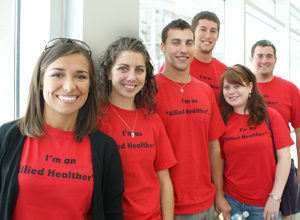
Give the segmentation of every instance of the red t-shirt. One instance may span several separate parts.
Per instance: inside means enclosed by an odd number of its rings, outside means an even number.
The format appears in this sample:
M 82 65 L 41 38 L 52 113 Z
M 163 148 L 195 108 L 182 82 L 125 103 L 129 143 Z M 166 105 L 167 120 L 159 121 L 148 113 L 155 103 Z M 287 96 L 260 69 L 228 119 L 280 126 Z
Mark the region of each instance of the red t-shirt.
M 265 121 L 258 125 L 247 125 L 248 118 L 244 115 L 233 112 L 226 125 L 226 132 L 223 134 L 221 143 L 224 160 L 224 176 L 223 183 L 224 192 L 242 203 L 250 205 L 264 207 L 269 196 L 269 194 L 272 190 L 274 182 L 276 165 L 271 134 L 269 129 Z M 274 137 L 275 148 L 278 150 L 293 144 L 291 137 L 282 117 L 277 111 L 269 107 L 267 111 Z
M 267 106 L 273 108 L 279 112 L 283 116 L 284 120 L 287 125 L 288 125 L 290 121 L 294 129 L 300 127 L 300 91 L 293 83 L 278 77 L 274 76 L 273 80 L 269 82 L 265 83 L 257 83 L 260 90 L 267 102 Z
M 209 85 L 212 89 L 216 98 L 218 104 L 219 102 L 219 91 L 220 93 L 219 80 L 220 76 L 222 75 L 227 68 L 227 66 L 219 61 L 215 58 L 212 57 L 212 61 L 209 63 L 204 63 L 200 61 L 195 58 L 193 60 L 190 67 L 190 75 L 203 82 L 204 82 Z
M 190 66 L 190 75 L 203 82 L 209 85 L 212 89 L 216 98 L 217 103 L 219 103 L 219 89 L 220 91 L 219 84 L 219 79 L 221 75 L 222 75 L 227 68 L 227 66 L 215 58 L 212 57 L 212 61 L 209 63 L 204 63 L 198 60 L 194 57 L 194 58 Z M 160 74 L 162 72 L 165 66 L 164 62 L 159 71 Z
M 53 137 L 43 137 L 39 140 L 28 137 L 25 140 L 20 163 L 20 168 L 18 176 L 19 188 L 19 192 L 15 207 L 13 214 L 12 220 L 31 220 L 35 219 L 52 220 L 88 220 L 93 219 L 92 212 L 92 199 L 94 183 L 93 178 L 93 171 L 91 150 L 91 146 L 89 137 L 84 138 L 82 142 L 78 143 L 73 139 L 73 131 L 64 131 L 56 129 L 46 125 L 49 132 Z
M 157 81 L 160 84 L 159 91 L 155 98 L 157 105 L 157 112 L 163 121 L 178 163 L 170 169 L 170 175 L 173 183 L 175 196 L 175 215 L 194 214 L 199 213 L 208 209 L 214 204 L 214 199 L 216 190 L 211 180 L 210 164 L 208 154 L 208 142 L 212 141 L 219 138 L 225 130 L 225 126 L 221 117 L 219 111 L 212 89 L 206 84 L 197 80 L 191 76 L 191 82 L 187 83 L 182 93 L 179 87 L 171 80 L 160 73 L 155 76 Z M 181 86 L 186 84 L 181 83 L 177 83 Z
M 175 157 L 164 127 L 158 115 L 145 116 L 145 111 L 138 109 L 137 116 L 136 125 L 134 129 L 135 136 L 132 138 L 130 131 L 109 105 L 106 113 L 109 113 L 103 117 L 100 129 L 104 133 L 114 138 L 117 143 L 121 157 L 123 168 L 125 191 L 123 195 L 123 202 L 122 206 L 124 211 L 124 220 L 137 220 L 146 219 L 161 220 L 160 199 L 160 187 L 157 172 L 170 168 L 177 162 Z M 113 106 L 116 111 L 130 128 L 133 128 L 136 116 L 136 111 L 129 111 Z

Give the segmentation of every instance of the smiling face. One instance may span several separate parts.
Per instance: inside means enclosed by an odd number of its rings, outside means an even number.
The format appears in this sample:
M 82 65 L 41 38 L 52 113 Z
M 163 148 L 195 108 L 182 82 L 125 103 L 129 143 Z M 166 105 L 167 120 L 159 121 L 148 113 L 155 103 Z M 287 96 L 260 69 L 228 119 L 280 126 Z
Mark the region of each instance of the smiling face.
M 167 38 L 165 44 L 161 42 L 161 50 L 165 57 L 165 61 L 166 67 L 172 71 L 172 70 L 183 71 L 188 71 L 194 56 L 194 47 L 193 32 L 189 29 L 187 28 L 182 30 L 178 29 L 169 29 L 168 32 Z
M 251 93 L 252 89 L 252 85 L 251 81 L 249 86 L 248 86 L 245 84 L 244 86 L 237 84 L 233 84 L 229 83 L 226 79 L 224 79 L 223 84 L 223 94 L 225 99 L 228 104 L 232 106 L 235 112 L 239 114 L 244 114 L 244 110 L 247 103 L 247 101 L 249 97 L 249 93 Z
M 44 100 L 44 109 L 43 113 L 44 121 L 49 125 L 51 125 L 51 121 L 56 118 L 67 117 L 73 119 L 75 124 L 76 119 L 79 109 L 83 106 L 86 101 L 88 97 L 89 87 L 89 65 L 88 61 L 82 54 L 78 53 L 74 53 L 59 58 L 50 64 L 46 69 L 44 73 L 42 87 L 43 94 Z
M 277 59 L 274 54 L 274 51 L 272 47 L 271 46 L 267 46 L 261 47 L 263 46 L 257 46 L 255 49 L 253 56 L 254 57 L 250 57 L 250 61 L 253 67 L 253 73 L 257 76 L 258 80 L 262 78 L 271 78 L 273 74 L 273 72 Z
M 108 79 L 112 81 L 112 87 L 111 92 L 108 98 L 111 103 L 121 108 L 128 109 L 128 110 L 134 108 L 134 103 L 135 95 L 144 87 L 146 75 L 146 67 L 145 60 L 142 54 L 138 52 L 128 51 L 124 51 L 119 53 L 112 68 L 108 73 Z
M 218 24 L 213 21 L 212 21 L 205 19 L 200 19 L 197 26 L 195 29 L 195 42 L 196 50 L 203 53 L 212 53 L 212 51 L 217 41 L 219 36 L 218 29 Z

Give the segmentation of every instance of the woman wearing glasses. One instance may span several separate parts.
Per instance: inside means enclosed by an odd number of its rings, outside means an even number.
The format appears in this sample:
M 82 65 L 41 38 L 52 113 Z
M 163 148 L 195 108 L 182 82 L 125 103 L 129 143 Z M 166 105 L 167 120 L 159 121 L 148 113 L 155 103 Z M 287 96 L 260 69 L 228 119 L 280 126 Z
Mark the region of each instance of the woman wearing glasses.
M 123 37 L 112 43 L 103 54 L 100 59 L 100 80 L 105 89 L 106 102 L 103 107 L 107 114 L 102 119 L 100 130 L 114 138 L 118 145 L 123 165 L 125 192 L 123 196 L 123 201 L 124 219 L 131 220 L 151 219 L 155 220 L 162 219 L 173 219 L 174 207 L 174 202 L 173 189 L 168 170 L 176 161 L 171 146 L 160 118 L 155 114 L 156 106 L 153 99 L 157 91 L 156 83 L 153 72 L 153 67 L 150 61 L 150 57 L 145 47 L 141 41 L 137 39 L 128 37 Z
M 29 91 L 28 103 L 25 116 L 15 121 L 2 125 L 0 129 L 0 146 L 1 150 L 0 159 L 0 220 L 53 219 L 57 220 L 76 219 L 84 220 L 99 219 L 123 219 L 122 210 L 122 195 L 124 190 L 121 161 L 117 146 L 113 139 L 96 129 L 99 102 L 103 101 L 103 93 L 96 80 L 95 70 L 91 56 L 91 51 L 85 43 L 77 40 L 65 39 L 60 38 L 50 41 L 41 55 L 34 70 Z
M 293 142 L 283 119 L 279 113 L 271 108 L 266 109 L 266 103 L 258 89 L 255 75 L 246 67 L 238 64 L 228 68 L 220 78 L 220 96 L 221 114 L 226 125 L 226 132 L 223 134 L 221 142 L 224 159 L 224 184 L 223 186 L 226 198 L 231 207 L 231 215 L 245 211 L 249 211 L 249 216 L 246 220 L 269 219 L 281 219 L 279 211 L 281 196 L 288 177 L 291 161 L 289 147 Z M 274 141 L 278 157 L 278 162 L 276 166 L 271 133 L 266 122 L 266 113 L 269 119 L 274 136 Z

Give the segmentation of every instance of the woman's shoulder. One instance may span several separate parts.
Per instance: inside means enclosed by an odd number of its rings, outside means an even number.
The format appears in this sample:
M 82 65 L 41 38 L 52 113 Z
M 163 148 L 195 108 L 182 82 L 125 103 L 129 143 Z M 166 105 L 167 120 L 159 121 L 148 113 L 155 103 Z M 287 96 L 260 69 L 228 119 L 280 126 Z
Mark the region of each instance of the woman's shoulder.
M 95 130 L 94 132 L 89 135 L 90 140 L 92 149 L 95 149 L 96 151 L 105 152 L 109 154 L 115 151 L 118 151 L 117 143 L 115 141 L 112 137 L 106 134 L 99 130 Z
M 280 113 L 276 110 L 274 108 L 268 107 L 267 110 L 268 117 L 271 118 L 280 116 Z
M 89 134 L 89 136 L 91 140 L 95 140 L 96 141 L 101 140 L 102 143 L 109 143 L 114 142 L 114 139 L 112 137 L 97 129 L 93 132 L 94 133 Z
M 269 120 L 271 124 L 272 126 L 272 124 L 276 124 L 276 126 L 277 126 L 281 125 L 280 126 L 285 124 L 285 122 L 281 114 L 276 110 L 270 107 L 267 108 L 267 113 Z
M 2 137 L 7 134 L 12 133 L 16 133 L 20 132 L 19 129 L 18 124 L 19 126 L 20 119 L 16 119 L 18 120 L 15 120 L 5 123 L 0 126 L 0 137 Z

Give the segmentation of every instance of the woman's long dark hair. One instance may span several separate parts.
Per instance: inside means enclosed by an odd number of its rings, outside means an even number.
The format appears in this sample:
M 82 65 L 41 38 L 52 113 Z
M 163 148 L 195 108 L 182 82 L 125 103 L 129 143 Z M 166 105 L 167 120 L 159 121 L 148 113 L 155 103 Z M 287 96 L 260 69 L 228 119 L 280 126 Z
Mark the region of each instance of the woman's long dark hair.
M 138 39 L 130 37 L 121 37 L 110 45 L 108 47 L 100 57 L 99 62 L 98 80 L 104 89 L 105 95 L 106 100 L 109 95 L 109 84 L 108 73 L 112 68 L 118 55 L 124 51 L 131 51 L 141 53 L 145 61 L 146 69 L 146 75 L 145 84 L 142 90 L 137 93 L 135 97 L 134 102 L 137 108 L 142 108 L 146 109 L 147 114 L 149 115 L 156 112 L 156 103 L 154 102 L 154 98 L 158 91 L 156 80 L 154 76 L 154 69 L 151 63 L 151 59 L 149 54 L 144 44 Z M 107 107 L 107 102 L 106 105 L 104 109 L 108 108 Z
M 239 64 L 233 66 L 226 69 L 222 76 L 221 76 L 219 80 L 220 90 L 219 99 L 221 114 L 225 125 L 228 121 L 230 116 L 233 111 L 233 107 L 226 102 L 223 92 L 224 84 L 224 79 L 231 84 L 237 84 L 243 86 L 249 86 L 252 82 L 252 88 L 251 97 L 247 101 L 244 112 L 249 111 L 248 125 L 254 124 L 254 125 L 262 123 L 265 120 L 266 116 L 265 110 L 267 105 L 265 100 L 261 94 L 257 85 L 256 77 L 251 71 L 251 70 L 244 66 Z

